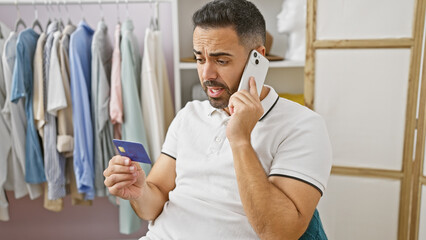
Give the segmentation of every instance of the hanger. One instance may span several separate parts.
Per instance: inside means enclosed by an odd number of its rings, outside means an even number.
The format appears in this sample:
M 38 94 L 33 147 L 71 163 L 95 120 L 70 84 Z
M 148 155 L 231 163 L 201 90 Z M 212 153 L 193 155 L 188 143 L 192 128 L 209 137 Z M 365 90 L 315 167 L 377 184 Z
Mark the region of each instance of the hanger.
M 49 25 L 50 25 L 52 21 L 51 20 L 51 13 L 49 9 L 48 1 L 46 0 L 45 1 L 45 6 L 47 11 L 48 19 L 46 26 L 46 30 L 47 29 Z
M 64 7 L 67 13 L 68 19 L 67 25 L 73 25 L 71 21 L 70 15 L 66 2 L 66 0 L 63 1 Z
M 153 9 L 154 14 L 151 16 L 150 23 L 150 27 L 152 30 L 157 31 L 159 30 L 158 19 L 158 11 L 159 7 L 158 5 L 158 1 L 156 0 L 154 4 L 154 11 Z M 152 12 L 152 0 L 150 0 L 150 6 Z
M 120 19 L 119 8 L 119 0 L 116 0 L 117 14 L 117 23 L 120 23 Z
M 21 17 L 21 16 L 18 4 L 18 0 L 15 0 L 15 5 L 17 10 L 18 18 L 18 19 L 15 24 L 15 32 L 17 32 L 20 25 L 21 25 L 25 28 L 26 28 L 26 24 L 25 23 Z
M 59 0 L 57 0 L 57 5 L 59 16 L 58 20 L 59 24 L 59 29 L 62 29 L 60 30 L 64 29 L 64 24 L 62 20 L 63 15 L 61 13 L 60 4 Z
M 35 0 L 33 0 L 34 12 L 35 17 L 34 21 L 32 25 L 32 28 L 35 29 L 35 27 L 39 27 L 40 33 L 44 32 L 43 31 L 43 29 L 39 20 L 38 19 L 38 11 L 35 4 Z
M 129 19 L 130 18 L 128 6 L 128 0 L 125 0 L 126 6 L 126 11 L 127 19 Z
M 98 0 L 99 5 L 101 14 L 101 20 L 104 21 L 104 13 L 102 5 L 102 0 Z
M 82 0 L 79 0 L 79 5 L 81 10 L 82 16 L 83 21 L 86 22 L 84 15 L 84 11 L 82 5 Z

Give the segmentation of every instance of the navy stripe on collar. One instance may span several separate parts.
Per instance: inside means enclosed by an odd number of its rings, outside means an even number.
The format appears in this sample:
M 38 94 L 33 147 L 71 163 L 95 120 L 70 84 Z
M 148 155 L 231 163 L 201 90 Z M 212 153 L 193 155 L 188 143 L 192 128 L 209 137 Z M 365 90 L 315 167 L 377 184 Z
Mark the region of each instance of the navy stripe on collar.
M 274 107 L 278 101 L 280 97 L 278 96 L 274 103 L 273 104 L 269 109 L 259 120 L 260 121 L 262 121 L 270 112 Z

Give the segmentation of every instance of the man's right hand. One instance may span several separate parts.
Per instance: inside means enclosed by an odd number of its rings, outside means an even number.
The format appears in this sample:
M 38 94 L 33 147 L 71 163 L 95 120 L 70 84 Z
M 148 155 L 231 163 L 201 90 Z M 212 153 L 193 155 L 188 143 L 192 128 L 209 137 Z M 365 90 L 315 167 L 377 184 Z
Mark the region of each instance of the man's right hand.
M 127 200 L 134 200 L 140 197 L 142 193 L 142 189 L 146 186 L 145 180 L 146 176 L 144 172 L 139 163 L 131 161 L 129 158 L 116 155 L 109 162 L 109 166 L 104 170 L 103 174 L 105 178 L 104 184 L 108 189 L 111 194 Z

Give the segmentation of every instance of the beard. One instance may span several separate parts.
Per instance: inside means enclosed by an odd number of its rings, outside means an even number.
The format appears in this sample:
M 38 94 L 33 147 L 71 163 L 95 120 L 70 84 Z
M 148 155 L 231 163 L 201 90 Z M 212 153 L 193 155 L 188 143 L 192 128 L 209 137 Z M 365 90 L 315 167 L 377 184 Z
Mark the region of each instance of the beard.
M 236 89 L 231 89 L 226 85 L 216 81 L 207 80 L 202 83 L 202 85 L 203 89 L 207 96 L 210 103 L 214 108 L 221 109 L 227 108 L 228 107 L 230 96 L 238 90 Z M 220 97 L 216 98 L 210 97 L 207 92 L 208 91 L 207 87 L 220 87 L 224 89 L 225 90 L 224 92 Z

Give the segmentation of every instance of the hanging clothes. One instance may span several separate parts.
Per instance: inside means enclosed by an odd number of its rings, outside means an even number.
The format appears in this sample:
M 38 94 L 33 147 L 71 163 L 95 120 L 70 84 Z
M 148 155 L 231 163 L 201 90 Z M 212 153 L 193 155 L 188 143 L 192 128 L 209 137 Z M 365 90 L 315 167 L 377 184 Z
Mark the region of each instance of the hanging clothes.
M 10 162 L 12 155 L 11 153 L 12 145 L 10 141 L 6 141 L 0 145 L 0 221 L 9 221 L 8 202 L 4 187 L 4 185 L 7 179 L 8 162 Z M 4 76 L 3 71 L 3 65 L 1 60 L 0 63 L 0 109 L 3 109 L 6 101 L 6 89 Z M 0 139 L 10 139 L 10 129 L 3 115 L 4 114 L 0 114 Z M 0 38 L 0 56 L 3 56 L 3 51 L 5 40 L 4 38 Z
M 47 33 L 47 38 L 44 49 L 44 58 L 45 62 L 44 69 L 45 69 L 44 76 L 46 91 L 45 97 L 46 115 L 47 122 L 44 127 L 45 141 L 44 139 L 45 169 L 46 175 L 48 182 L 48 200 L 54 200 L 62 198 L 66 195 L 65 186 L 65 158 L 58 152 L 56 147 L 57 143 L 56 109 L 63 108 L 66 102 L 57 95 L 65 96 L 64 91 L 60 92 L 56 84 L 61 82 L 59 59 L 58 52 L 58 45 L 61 34 L 58 30 L 60 24 L 56 21 L 54 21 L 48 26 Z
M 156 68 L 157 78 L 160 85 L 160 101 L 162 102 L 164 117 L 164 127 L 166 133 L 167 130 L 173 120 L 175 116 L 175 112 L 174 105 L 172 99 L 171 89 L 169 80 L 167 72 L 167 68 L 163 51 L 162 44 L 161 32 L 157 30 L 153 32 L 155 38 L 154 38 L 156 45 L 156 53 L 153 55 L 156 56 L 156 60 L 155 64 Z
M 94 155 L 95 177 L 95 184 L 96 196 L 102 197 L 106 196 L 107 190 L 104 184 L 104 179 L 103 172 L 108 166 L 109 160 L 114 156 L 113 133 L 112 125 L 109 116 L 110 84 L 112 49 L 108 34 L 108 29 L 104 21 L 99 21 L 97 29 L 93 36 L 92 47 L 92 87 L 91 85 L 92 95 L 91 107 L 92 115 L 92 121 L 94 129 L 94 144 L 95 148 Z
M 174 110 L 171 98 L 171 94 L 164 57 L 161 44 L 160 31 L 149 28 L 145 32 L 144 54 L 142 66 L 142 82 L 141 95 L 143 115 L 146 126 L 150 149 L 150 155 L 153 161 L 160 155 L 162 145 L 164 141 L 165 134 L 174 116 Z
M 16 56 L 16 45 L 18 37 L 18 33 L 11 32 L 5 43 L 2 58 L 3 71 L 5 83 L 6 95 L 6 100 L 3 108 L 2 113 L 10 130 L 10 142 L 12 143 L 11 158 L 7 165 L 7 178 L 4 187 L 7 190 L 14 191 L 14 195 L 16 199 L 21 198 L 29 193 L 30 199 L 38 198 L 42 193 L 42 187 L 38 184 L 25 183 L 25 150 L 26 142 L 27 120 L 24 103 L 23 99 L 13 104 L 10 100 L 12 95 L 13 70 L 15 66 Z
M 114 139 L 122 139 L 122 135 L 121 126 L 123 122 L 123 113 L 122 96 L 121 73 L 121 57 L 120 46 L 121 26 L 119 22 L 116 26 L 114 34 L 114 46 L 112 58 L 111 84 L 111 89 L 109 109 L 110 113 L 111 122 L 113 123 L 114 135 Z
M 34 57 L 33 62 L 33 111 L 35 124 L 43 143 L 44 135 L 45 116 L 44 95 L 44 78 L 43 74 L 44 72 L 43 55 L 44 47 L 46 40 L 46 34 L 42 32 L 38 40 Z
M 64 90 L 67 106 L 62 109 L 58 109 L 57 114 L 57 123 L 58 130 L 57 147 L 58 151 L 66 157 L 66 171 L 70 188 L 71 198 L 72 205 L 92 205 L 92 200 L 84 200 L 84 194 L 78 192 L 74 170 L 74 163 L 73 156 L 74 144 L 72 114 L 72 103 L 70 87 L 69 46 L 70 36 L 76 30 L 75 26 L 68 24 L 63 30 L 61 39 L 59 45 L 60 64 L 61 72 L 61 77 L 63 85 L 63 92 Z
M 69 52 L 70 64 L 71 91 L 73 110 L 74 138 L 74 168 L 77 182 L 77 186 L 80 193 L 85 193 L 85 200 L 93 200 L 95 195 L 94 184 L 93 147 L 93 131 L 90 108 L 91 104 L 91 45 L 94 31 L 85 21 L 81 21 L 75 32 L 71 34 L 70 41 L 70 48 Z
M 60 78 L 62 81 L 58 83 L 59 91 L 63 92 L 62 101 L 65 103 L 61 106 L 51 107 L 57 111 L 58 131 L 57 147 L 58 151 L 66 157 L 70 157 L 73 156 L 74 142 L 73 134 L 72 111 L 72 107 L 70 87 L 70 79 L 69 60 L 68 56 L 70 35 L 75 31 L 76 27 L 72 25 L 67 25 L 64 29 L 62 33 L 61 38 L 59 42 L 59 48 Z
M 16 47 L 16 60 L 13 75 L 11 102 L 17 103 L 20 99 L 25 97 L 25 110 L 27 117 L 27 126 L 25 158 L 25 165 L 26 169 L 25 174 L 25 178 L 26 182 L 35 184 L 45 182 L 46 180 L 44 169 L 43 158 L 40 146 L 40 142 L 36 130 L 34 123 L 32 98 L 33 84 L 33 59 L 39 34 L 37 34 L 32 28 L 27 28 L 19 34 Z
M 139 96 L 140 90 L 141 59 L 136 38 L 133 32 L 134 29 L 133 22 L 129 19 L 122 24 L 122 39 L 121 44 L 122 60 L 121 69 L 122 89 L 125 94 L 123 94 L 123 105 L 124 121 L 122 127 L 122 136 L 123 140 L 139 142 L 149 149 L 146 136 L 145 125 L 143 119 Z M 120 232 L 124 234 L 130 234 L 138 230 L 141 226 L 141 220 L 134 212 L 130 205 L 129 201 L 120 199 L 120 211 L 119 215 L 120 223 Z M 151 165 L 147 164 L 140 164 L 147 175 L 151 169 Z

